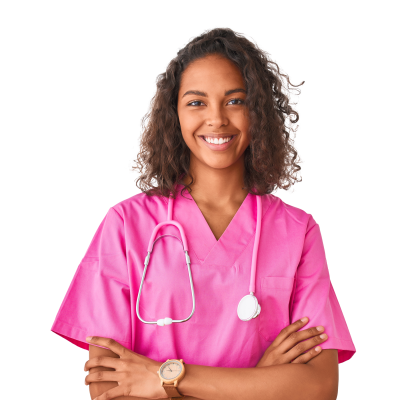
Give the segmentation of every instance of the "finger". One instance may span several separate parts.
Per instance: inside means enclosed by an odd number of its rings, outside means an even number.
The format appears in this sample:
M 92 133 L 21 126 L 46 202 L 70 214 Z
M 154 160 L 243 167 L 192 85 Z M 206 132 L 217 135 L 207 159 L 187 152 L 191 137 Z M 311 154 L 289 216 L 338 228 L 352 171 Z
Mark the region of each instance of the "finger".
M 121 360 L 120 358 L 116 358 L 103 356 L 97 356 L 99 357 L 94 357 L 90 359 L 86 362 L 84 367 L 84 371 L 87 371 L 94 367 L 99 367 L 99 366 L 117 369 Z
M 124 390 L 122 386 L 117 386 L 105 392 L 99 396 L 92 400 L 108 400 L 116 398 L 121 396 L 125 396 Z
M 280 351 L 286 352 L 293 348 L 297 344 L 307 339 L 321 335 L 325 327 L 319 326 L 317 327 L 311 327 L 301 331 L 297 331 L 293 332 L 283 341 L 279 347 Z
M 328 335 L 325 334 L 321 335 L 315 336 L 308 340 L 301 342 L 297 344 L 289 351 L 284 355 L 286 359 L 286 357 L 290 360 L 292 360 L 296 358 L 313 347 L 327 340 L 327 336 Z
M 106 347 L 115 353 L 120 356 L 123 356 L 127 352 L 131 351 L 129 350 L 113 339 L 109 338 L 99 337 L 95 336 L 91 337 L 90 336 L 86 338 L 86 341 L 92 344 L 99 345 L 105 347 Z
M 298 320 L 282 329 L 275 339 L 272 343 L 271 345 L 275 346 L 275 347 L 280 345 L 290 334 L 297 331 L 306 325 L 308 321 L 309 321 L 307 317 L 305 317 L 299 320 Z
M 291 362 L 291 363 L 295 363 L 304 364 L 308 362 L 319 354 L 320 354 L 322 349 L 321 348 L 320 346 L 316 346 L 316 347 L 308 351 L 307 353 L 303 354 L 292 361 Z
M 85 384 L 87 385 L 93 382 L 120 382 L 124 379 L 125 373 L 121 372 L 113 371 L 99 371 L 97 372 L 89 373 L 85 378 Z

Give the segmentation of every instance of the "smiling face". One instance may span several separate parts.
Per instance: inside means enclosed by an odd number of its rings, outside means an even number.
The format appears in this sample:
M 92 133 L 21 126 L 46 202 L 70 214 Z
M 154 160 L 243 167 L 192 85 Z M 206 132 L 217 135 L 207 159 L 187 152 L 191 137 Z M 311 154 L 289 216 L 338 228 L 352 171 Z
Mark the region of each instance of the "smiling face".
M 248 111 L 244 103 L 246 96 L 244 80 L 238 67 L 231 61 L 218 55 L 211 55 L 195 61 L 183 72 L 178 97 L 178 114 L 183 138 L 191 152 L 191 168 L 195 164 L 217 169 L 229 168 L 237 163 L 245 164 L 243 154 L 250 142 L 248 131 L 249 126 Z

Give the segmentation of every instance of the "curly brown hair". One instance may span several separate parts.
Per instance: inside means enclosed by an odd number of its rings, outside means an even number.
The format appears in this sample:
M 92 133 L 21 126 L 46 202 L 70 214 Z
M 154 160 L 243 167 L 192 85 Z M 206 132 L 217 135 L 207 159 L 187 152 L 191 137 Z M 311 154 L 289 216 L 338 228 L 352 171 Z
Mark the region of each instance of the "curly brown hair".
M 228 28 L 217 28 L 208 31 L 190 41 L 169 64 L 165 72 L 157 76 L 157 91 L 151 102 L 149 110 L 143 118 L 139 153 L 132 170 L 139 170 L 140 174 L 136 181 L 136 186 L 148 195 L 176 196 L 176 183 L 183 185 L 182 191 L 189 190 L 194 178 L 189 172 L 190 160 L 190 151 L 182 136 L 177 109 L 178 95 L 182 74 L 189 65 L 196 60 L 212 54 L 218 54 L 232 61 L 240 70 L 244 79 L 247 94 L 245 104 L 249 111 L 249 133 L 251 140 L 244 154 L 245 170 L 244 182 L 245 188 L 251 193 L 261 195 L 270 193 L 277 188 L 288 190 L 294 183 L 302 181 L 296 174 L 302 168 L 297 164 L 300 160 L 289 131 L 296 132 L 290 125 L 298 121 L 300 115 L 289 105 L 290 86 L 295 87 L 301 86 L 304 81 L 298 86 L 291 84 L 288 76 L 280 72 L 278 65 L 270 59 L 269 54 L 240 34 Z M 192 179 L 187 185 L 183 180 L 187 176 Z M 285 88 L 283 77 L 287 80 L 289 87 Z

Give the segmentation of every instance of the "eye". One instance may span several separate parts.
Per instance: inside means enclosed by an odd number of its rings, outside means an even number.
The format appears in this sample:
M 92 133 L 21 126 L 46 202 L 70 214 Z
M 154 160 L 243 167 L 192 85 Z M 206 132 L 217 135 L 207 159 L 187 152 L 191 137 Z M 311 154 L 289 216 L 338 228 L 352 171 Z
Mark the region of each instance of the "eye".
M 197 101 L 193 101 L 187 104 L 189 106 L 197 106 L 201 105 L 199 103 L 205 104 L 200 101 L 196 100 Z
M 240 105 L 244 104 L 244 100 L 240 98 L 236 98 L 229 100 L 230 101 L 226 104 L 238 105 Z M 187 106 L 190 106 L 197 107 L 205 104 L 203 102 L 198 100 L 195 100 L 187 104 Z
M 235 99 L 231 99 L 228 103 L 229 104 L 232 102 L 237 102 L 232 104 L 234 105 L 237 105 L 244 104 L 244 100 L 243 100 L 239 98 L 233 98 Z

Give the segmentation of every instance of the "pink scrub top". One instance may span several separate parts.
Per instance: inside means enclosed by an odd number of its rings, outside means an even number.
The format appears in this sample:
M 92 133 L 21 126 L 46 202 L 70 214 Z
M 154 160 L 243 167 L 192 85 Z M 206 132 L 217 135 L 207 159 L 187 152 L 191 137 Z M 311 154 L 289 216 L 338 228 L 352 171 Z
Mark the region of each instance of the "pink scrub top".
M 183 226 L 187 237 L 195 296 L 195 312 L 188 321 L 164 326 L 142 323 L 136 315 L 136 302 L 142 276 L 149 240 L 154 227 L 167 219 L 168 199 L 141 193 L 125 200 L 110 208 L 97 230 L 75 274 L 52 326 L 51 330 L 83 349 L 90 348 L 84 338 L 91 335 L 112 338 L 131 350 L 160 362 L 182 358 L 187 364 L 237 368 L 255 367 L 265 351 L 283 328 L 304 316 L 310 319 L 305 328 L 322 325 L 330 338 L 320 345 L 322 349 L 337 349 L 339 363 L 349 360 L 356 351 L 343 314 L 331 282 L 319 226 L 310 214 L 287 204 L 272 194 L 262 196 L 262 223 L 255 284 L 255 294 L 261 306 L 261 315 L 249 321 L 241 321 L 237 314 L 237 306 L 242 297 L 249 293 L 251 262 L 256 226 L 256 196 L 249 193 L 218 242 L 193 198 L 185 191 L 183 196 L 179 193 L 174 202 L 173 218 Z M 155 242 L 140 299 L 140 316 L 147 321 L 155 321 L 162 318 L 185 319 L 191 314 L 192 301 L 189 277 L 181 242 L 170 236 L 164 236 Z M 180 238 L 178 229 L 174 226 L 161 227 L 157 236 L 174 235 Z

